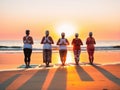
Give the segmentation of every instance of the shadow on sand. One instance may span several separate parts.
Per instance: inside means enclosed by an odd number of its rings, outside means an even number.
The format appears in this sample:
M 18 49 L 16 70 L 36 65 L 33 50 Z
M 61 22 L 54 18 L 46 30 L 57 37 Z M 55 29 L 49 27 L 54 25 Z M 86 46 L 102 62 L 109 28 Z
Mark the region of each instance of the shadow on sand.
M 66 90 L 67 74 L 67 69 L 66 68 L 61 66 L 61 67 L 58 68 L 55 74 L 53 79 L 52 80 L 48 89 L 51 90 L 58 90 L 58 87 L 56 86 L 59 86 L 59 90 Z M 57 79 L 57 84 L 56 82 Z
M 108 71 L 98 66 L 94 65 L 92 66 L 95 68 L 105 76 L 105 77 L 118 85 L 120 85 L 120 79 Z
M 7 80 L 5 81 L 1 84 L 0 85 L 0 90 L 5 90 L 7 87 L 8 86 L 22 74 L 17 74 L 11 77 Z
M 43 84 L 45 80 L 49 70 L 47 69 L 45 70 L 38 70 L 37 74 L 36 72 L 35 75 L 30 78 L 26 83 L 21 86 L 18 90 L 32 90 L 32 89 L 36 90 L 40 90 L 41 89 Z
M 94 81 L 90 75 L 80 66 L 77 66 L 75 67 L 77 72 L 79 76 L 82 81 Z

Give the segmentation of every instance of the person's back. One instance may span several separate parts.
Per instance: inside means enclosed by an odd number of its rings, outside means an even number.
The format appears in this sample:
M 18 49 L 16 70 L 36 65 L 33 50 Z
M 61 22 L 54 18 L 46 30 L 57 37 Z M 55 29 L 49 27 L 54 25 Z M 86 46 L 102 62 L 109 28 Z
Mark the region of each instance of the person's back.
M 43 49 L 52 49 L 52 48 L 51 44 L 55 44 L 54 43 L 51 36 L 46 36 L 48 37 L 44 36 L 41 42 L 41 44 L 45 44 L 43 45 Z
M 87 50 L 89 57 L 90 64 L 93 64 L 94 58 L 94 51 L 95 49 L 94 44 L 96 44 L 95 39 L 91 36 L 93 35 L 91 31 L 89 34 L 89 36 L 86 41 L 87 46 Z
M 92 37 L 88 37 L 86 41 L 88 51 L 89 50 L 94 50 L 94 44 L 96 44 L 95 39 Z
M 32 49 L 33 40 L 31 36 L 24 36 L 23 39 L 24 44 L 24 48 L 27 48 Z
M 51 63 L 52 52 L 52 48 L 51 44 L 54 44 L 54 42 L 51 36 L 49 36 L 49 31 L 47 29 L 45 33 L 46 36 L 43 37 L 41 41 L 41 44 L 43 44 L 43 63 L 46 63 L 46 67 L 49 67 L 49 63 Z
M 65 37 L 65 33 L 61 33 L 61 37 L 63 38 L 61 38 L 57 41 L 57 45 L 59 45 L 59 52 L 62 64 L 63 65 L 65 65 L 67 53 L 67 45 L 69 45 L 69 43 L 67 39 Z
M 81 50 L 81 45 L 83 45 L 83 44 L 80 38 L 76 39 L 75 37 L 72 42 L 73 48 L 73 50 Z
M 77 66 L 79 64 L 80 58 L 81 49 L 81 45 L 83 45 L 82 41 L 79 37 L 78 39 L 79 34 L 77 33 L 76 32 L 75 37 L 72 41 L 73 48 L 74 56 L 76 64 Z
M 60 38 L 57 44 L 58 46 L 59 44 L 59 49 L 62 50 L 67 50 L 67 46 L 68 42 L 66 38 Z
M 23 41 L 24 45 L 23 47 L 24 53 L 24 61 L 26 65 L 26 68 L 29 68 L 30 67 L 30 63 L 31 59 L 29 58 L 31 58 L 32 50 L 33 39 L 30 35 L 29 37 L 30 31 L 28 30 L 26 30 L 26 36 L 23 37 Z

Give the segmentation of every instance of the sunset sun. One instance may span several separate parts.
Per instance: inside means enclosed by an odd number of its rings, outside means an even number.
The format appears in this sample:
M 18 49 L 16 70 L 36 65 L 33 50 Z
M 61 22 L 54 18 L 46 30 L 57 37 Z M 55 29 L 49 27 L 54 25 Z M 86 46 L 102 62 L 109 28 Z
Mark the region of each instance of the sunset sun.
M 74 25 L 65 23 L 64 24 L 58 25 L 56 29 L 57 31 L 57 33 L 61 34 L 63 31 L 66 35 L 66 37 L 69 37 L 75 33 L 76 29 Z

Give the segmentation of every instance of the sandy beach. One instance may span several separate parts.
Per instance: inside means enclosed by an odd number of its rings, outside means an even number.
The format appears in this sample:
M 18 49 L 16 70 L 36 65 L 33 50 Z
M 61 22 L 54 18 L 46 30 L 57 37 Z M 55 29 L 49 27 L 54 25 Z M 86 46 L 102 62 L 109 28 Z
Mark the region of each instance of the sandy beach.
M 82 90 L 120 90 L 120 71 L 119 73 L 120 64 L 115 64 L 117 65 L 113 65 L 97 66 L 68 66 L 62 67 L 64 66 L 60 66 L 57 68 L 53 68 L 35 69 L 31 69 L 25 70 L 27 69 L 21 70 L 5 71 L 1 71 L 0 74 L 0 90 L 77 90 L 75 89 Z
M 52 56 L 52 60 L 51 67 L 46 68 L 44 64 L 42 62 L 42 52 L 33 52 L 32 54 L 31 61 L 31 65 L 35 65 L 37 66 L 29 69 L 21 68 L 17 68 L 21 66 L 21 65 L 25 65 L 24 64 L 23 58 L 24 60 L 23 54 L 22 52 L 18 53 L 0 53 L 0 90 L 34 90 L 60 90 L 77 90 L 75 89 L 84 90 L 119 90 L 120 88 L 120 74 L 119 70 L 120 66 L 119 60 L 120 62 L 120 55 L 119 51 L 96 51 L 95 54 L 95 62 L 94 60 L 95 65 L 92 66 L 88 64 L 88 57 L 86 52 L 82 52 L 81 55 L 80 65 L 78 66 L 77 67 L 74 63 L 73 51 L 69 51 L 67 57 L 66 66 L 61 66 L 61 63 L 59 57 L 59 53 L 57 52 L 53 52 Z
M 16 68 L 23 64 L 24 64 L 24 56 L 22 52 L 18 52 L 20 53 L 0 53 L 0 69 L 7 69 Z M 96 51 L 94 55 L 95 58 L 94 63 L 97 64 L 101 65 L 108 64 L 115 64 L 120 63 L 120 52 L 118 51 Z M 42 52 L 33 52 L 31 58 L 31 64 L 35 64 L 39 65 L 44 63 L 43 62 Z M 52 54 L 52 63 L 51 63 L 52 65 L 57 64 L 61 64 L 59 55 L 58 51 L 54 52 Z M 85 52 L 81 52 L 80 61 L 81 65 L 83 63 L 89 63 L 88 58 L 88 54 Z M 68 51 L 66 63 L 73 63 L 74 65 L 74 58 L 73 53 L 72 51 Z
M 0 90 L 120 90 L 120 0 L 0 0 Z M 67 55 L 66 62 L 64 62 L 64 56 L 66 56 L 66 49 L 68 50 Z M 80 59 L 79 64 L 76 60 L 76 63 L 74 59 L 79 60 L 79 54 L 81 49 Z M 43 61 L 43 51 L 44 53 L 44 62 L 46 58 L 47 60 L 46 65 Z M 32 50 L 31 61 L 29 66 L 30 57 L 29 57 L 31 53 L 31 48 Z M 61 64 L 60 56 L 63 57 Z M 24 52 L 26 57 L 24 60 Z M 52 59 L 51 56 L 51 51 L 52 49 Z M 61 51 L 59 56 L 59 50 Z M 89 52 L 89 58 L 87 57 Z M 50 65 L 48 61 L 51 61 Z M 74 52 L 75 54 L 75 59 L 74 56 Z M 95 49 L 95 53 L 93 51 Z

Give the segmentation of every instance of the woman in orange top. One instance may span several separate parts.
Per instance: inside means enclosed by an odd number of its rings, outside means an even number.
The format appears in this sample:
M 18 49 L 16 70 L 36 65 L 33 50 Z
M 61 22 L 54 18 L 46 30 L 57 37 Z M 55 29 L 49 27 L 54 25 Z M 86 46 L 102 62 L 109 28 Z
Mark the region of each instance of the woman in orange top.
M 87 46 L 87 50 L 89 57 L 90 64 L 93 64 L 94 58 L 94 51 L 95 49 L 94 44 L 96 44 L 95 39 L 92 37 L 93 33 L 91 32 L 90 31 L 89 36 L 86 41 Z

